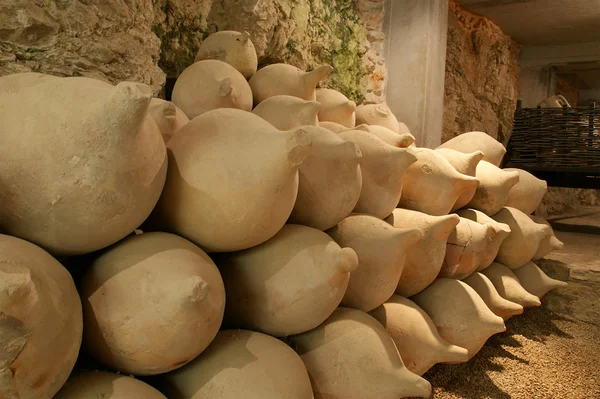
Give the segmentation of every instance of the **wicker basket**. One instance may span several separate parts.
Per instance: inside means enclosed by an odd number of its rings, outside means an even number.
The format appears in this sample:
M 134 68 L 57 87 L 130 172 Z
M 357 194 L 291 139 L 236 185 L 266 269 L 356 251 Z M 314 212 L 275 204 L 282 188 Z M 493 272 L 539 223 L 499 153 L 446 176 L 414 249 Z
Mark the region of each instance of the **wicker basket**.
M 504 166 L 519 168 L 531 171 L 566 172 L 600 176 L 600 107 L 593 104 L 587 107 L 539 108 L 518 108 L 515 113 L 514 127 L 508 143 Z

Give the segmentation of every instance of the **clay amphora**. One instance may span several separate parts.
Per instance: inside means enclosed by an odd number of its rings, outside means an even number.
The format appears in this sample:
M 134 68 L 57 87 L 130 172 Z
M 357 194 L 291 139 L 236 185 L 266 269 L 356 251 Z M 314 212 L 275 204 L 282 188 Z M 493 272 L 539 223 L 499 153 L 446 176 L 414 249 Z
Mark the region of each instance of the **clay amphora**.
M 414 210 L 437 216 L 448 214 L 454 206 L 457 200 L 463 193 L 472 191 L 478 184 L 478 179 L 457 172 L 445 158 L 435 151 L 427 148 L 416 148 L 412 150 L 417 158 L 416 162 L 410 165 L 403 178 L 404 186 L 399 206 L 403 208 Z
M 316 99 L 321 105 L 318 116 L 319 121 L 328 121 L 337 123 L 349 128 L 355 127 L 355 114 L 356 104 L 348 99 L 345 95 L 338 91 L 331 89 L 323 88 L 316 90 Z
M 439 276 L 443 277 L 461 279 L 465 278 L 475 272 L 480 266 L 483 259 L 486 254 L 490 242 L 494 240 L 496 233 L 495 229 L 491 225 L 483 224 L 461 217 L 459 222 L 448 238 L 446 248 L 446 252 L 444 260 Z
M 171 102 L 157 98 L 153 98 L 150 103 L 148 110 L 148 113 L 154 121 L 159 129 L 165 143 L 166 144 L 176 131 L 184 125 L 189 122 L 189 119 L 184 112 Z
M 505 205 L 511 207 L 518 209 L 527 214 L 532 214 L 538 207 L 547 191 L 547 184 L 545 180 L 539 179 L 530 173 L 524 170 L 515 168 L 506 168 L 505 171 L 515 172 L 513 171 L 519 172 L 519 181 L 516 185 L 512 187 L 507 198 Z
M 483 160 L 491 163 L 496 166 L 500 166 L 503 157 L 506 152 L 506 150 L 502 144 L 484 132 L 476 131 L 475 131 L 462 134 L 449 140 L 442 144 L 436 148 L 450 148 L 465 153 L 472 153 L 476 151 L 482 151 L 484 154 Z
M 342 133 L 340 132 L 344 131 L 349 129 L 344 126 L 334 122 L 322 121 L 323 122 L 319 121 L 319 126 L 327 129 L 337 134 Z
M 534 257 L 539 247 L 540 242 L 546 237 L 552 234 L 551 228 L 547 225 L 534 222 L 529 216 L 514 208 L 508 207 L 504 207 L 501 211 L 491 217 L 498 222 L 506 224 L 510 227 L 511 233 L 501 244 L 496 261 L 512 269 L 518 268 L 524 265 Z
M 170 398 L 185 399 L 236 399 L 249 398 L 272 399 L 314 399 L 309 376 L 301 359 L 289 346 L 277 339 L 261 333 L 244 330 L 224 330 L 219 332 L 209 347 L 196 359 L 182 368 L 158 377 L 156 385 Z
M 250 79 L 257 70 L 258 61 L 255 48 L 247 32 L 242 33 L 235 31 L 220 31 L 210 35 L 202 41 L 195 58 L 195 62 L 205 60 L 217 60 L 222 61 L 232 66 L 242 74 L 246 79 Z
M 471 208 L 479 210 L 490 216 L 495 214 L 500 211 L 505 204 L 509 193 L 511 189 L 519 180 L 519 173 L 515 171 L 509 172 L 503 170 L 484 160 L 477 164 L 476 176 L 479 181 L 479 185 L 476 190 L 474 195 L 468 205 Z
M 91 252 L 111 245 L 129 234 L 147 218 L 158 199 L 164 184 L 167 168 L 165 144 L 156 125 L 147 113 L 152 93 L 148 86 L 136 83 L 124 82 L 114 86 L 101 81 L 87 78 L 36 78 L 37 75 L 23 74 L 23 88 L 18 91 L 0 89 L 0 121 L 2 136 L 0 173 L 3 188 L 0 192 L 0 230 L 8 234 L 20 237 L 39 245 L 55 255 L 73 255 Z M 20 74 L 0 78 L 2 88 L 6 77 L 10 87 L 19 86 Z
M 81 344 L 82 322 L 81 302 L 70 274 L 62 265 L 46 252 L 33 244 L 15 237 L 0 234 L 0 397 L 8 399 L 17 398 L 52 398 L 66 381 L 76 361 Z
M 408 133 L 399 134 L 385 127 L 376 125 L 371 125 L 361 124 L 363 125 L 358 125 L 355 129 L 369 132 L 380 138 L 382 140 L 389 144 L 399 148 L 406 148 L 410 146 L 415 142 L 415 138 L 412 134 Z
M 352 212 L 360 197 L 362 185 L 362 177 L 360 164 L 361 152 L 355 143 L 346 141 L 334 133 L 324 128 L 307 126 L 303 127 L 312 143 L 312 150 L 299 168 L 299 186 L 297 198 L 288 222 L 310 226 L 323 231 L 333 227 Z
M 405 366 L 412 372 L 421 376 L 437 363 L 461 363 L 468 361 L 468 353 L 467 349 L 450 344 L 440 336 L 431 318 L 419 307 L 413 302 L 406 298 L 394 295 L 385 303 L 369 313 L 383 325 L 394 341 Z
M 232 108 L 251 111 L 252 107 L 252 92 L 248 83 L 242 74 L 229 64 L 218 60 L 204 60 L 196 62 L 185 69 L 177 79 L 172 92 L 172 102 L 184 111 L 190 120 L 208 111 L 220 108 Z
M 498 292 L 491 281 L 482 273 L 477 272 L 462 281 L 467 284 L 476 291 L 493 313 L 505 320 L 515 315 L 522 314 L 524 309 L 522 305 L 510 301 L 503 298 Z
M 480 273 L 484 274 L 491 281 L 499 294 L 501 296 L 505 299 L 523 306 L 524 307 L 534 307 L 542 305 L 539 298 L 525 290 L 513 272 L 507 267 L 499 263 L 495 262 Z
M 468 350 L 469 359 L 473 357 L 483 346 L 488 338 L 495 334 L 506 330 L 503 319 L 495 315 L 476 292 L 468 285 L 461 281 L 454 279 L 438 278 L 431 285 L 411 299 L 429 315 L 434 323 L 441 337 L 448 342 Z
M 288 95 L 298 97 L 307 101 L 316 101 L 316 87 L 319 82 L 327 77 L 334 70 L 330 65 L 322 66 L 310 72 L 305 72 L 291 65 L 279 63 L 266 66 L 257 71 L 249 81 L 250 86 L 252 90 L 255 106 L 270 97 L 278 95 Z
M 349 282 L 350 273 L 357 268 L 358 262 L 356 253 L 350 248 L 342 248 L 324 232 L 305 226 L 287 224 L 275 236 L 263 244 L 247 250 L 225 254 L 217 259 L 224 280 L 227 294 L 226 305 L 226 323 L 228 327 L 247 328 L 280 337 L 296 334 L 315 328 L 325 320 L 341 302 Z
M 341 303 L 344 306 L 368 312 L 381 305 L 393 295 L 398 284 L 408 250 L 420 241 L 422 237 L 420 230 L 413 228 L 396 228 L 385 222 L 372 216 L 355 214 L 346 218 L 327 232 L 340 246 L 352 248 L 356 252 L 359 262 L 358 268 L 351 274 L 348 288 Z
M 544 257 L 549 253 L 555 250 L 559 250 L 564 247 L 564 243 L 562 242 L 556 237 L 552 228 L 548 221 L 543 218 L 538 216 L 530 215 L 530 218 L 536 223 L 541 224 L 545 224 L 550 230 L 550 234 L 545 237 L 541 240 L 539 244 L 538 249 L 533 257 L 533 260 L 538 260 Z
M 151 232 L 128 237 L 97 258 L 84 275 L 80 289 L 83 304 L 84 324 L 84 346 L 97 360 L 113 369 L 136 375 L 151 375 L 160 374 L 177 368 L 192 360 L 206 348 L 218 331 L 223 318 L 225 303 L 224 286 L 217 267 L 201 249 L 183 238 L 163 232 Z
M 385 221 L 398 228 L 418 228 L 421 232 L 424 238 L 411 247 L 407 254 L 404 266 L 396 291 L 398 295 L 409 297 L 416 294 L 424 289 L 433 282 L 439 273 L 445 258 L 447 239 L 458 224 L 460 219 L 457 215 L 431 216 L 420 212 L 397 208 Z
M 279 95 L 268 98 L 251 111 L 270 123 L 278 129 L 286 131 L 300 126 L 309 125 L 318 125 L 317 114 L 321 105 L 315 101 L 306 101 L 294 96 L 283 95 Z
M 120 374 L 98 371 L 80 371 L 70 377 L 68 381 L 53 399 L 85 399 L 89 398 L 116 399 L 168 399 L 154 388 L 147 384 L 139 380 Z
M 383 126 L 399 134 L 401 133 L 400 124 L 390 109 L 386 104 L 369 104 L 365 105 L 361 105 L 356 108 L 356 124 L 358 125 L 362 124 Z
M 551 278 L 544 273 L 534 262 L 530 262 L 523 266 L 513 271 L 513 272 L 525 290 L 531 294 L 541 299 L 544 296 L 550 291 L 554 289 L 563 288 L 568 286 L 567 282 L 566 282 Z
M 510 227 L 506 224 L 497 222 L 493 219 L 482 212 L 474 209 L 463 209 L 456 212 L 461 218 L 465 218 L 479 223 L 488 225 L 492 227 L 496 233 L 489 242 L 487 247 L 482 256 L 479 267 L 477 269 L 478 271 L 482 270 L 492 264 L 497 255 L 502 242 L 508 237 L 511 231 Z
M 555 95 L 547 98 L 540 102 L 537 106 L 543 108 L 555 108 L 570 107 L 570 105 L 568 101 L 564 96 L 560 95 Z
M 477 166 L 483 157 L 483 153 L 481 151 L 477 151 L 470 153 L 464 153 L 448 148 L 437 148 L 436 151 L 446 159 L 459 173 L 474 177 L 476 176 L 476 170 Z M 473 187 L 472 189 L 464 192 L 458 197 L 452 209 L 454 211 L 467 205 L 471 200 L 475 194 L 477 187 Z
M 310 139 L 305 131 L 281 132 L 259 117 L 248 112 L 232 109 L 221 109 L 211 111 L 189 122 L 169 142 L 169 171 L 166 185 L 154 215 L 157 224 L 190 240 L 207 251 L 215 252 L 234 251 L 253 247 L 267 240 L 280 230 L 292 211 L 298 192 L 298 168 L 310 152 Z
M 360 162 L 362 177 L 362 190 L 357 204 L 354 211 L 358 213 L 365 213 L 382 219 L 390 215 L 397 205 L 402 193 L 403 185 L 403 177 L 408 167 L 417 160 L 412 150 L 397 148 L 386 143 L 371 133 L 355 130 L 349 130 L 338 134 L 342 139 L 356 143 L 363 155 Z
M 425 380 L 409 371 L 404 365 L 399 355 L 393 340 L 382 325 L 376 319 L 361 311 L 340 307 L 322 324 L 313 330 L 293 337 L 289 337 L 290 344 L 301 357 L 310 375 L 315 399 L 363 399 L 367 398 L 390 399 L 409 397 L 430 397 L 431 385 Z

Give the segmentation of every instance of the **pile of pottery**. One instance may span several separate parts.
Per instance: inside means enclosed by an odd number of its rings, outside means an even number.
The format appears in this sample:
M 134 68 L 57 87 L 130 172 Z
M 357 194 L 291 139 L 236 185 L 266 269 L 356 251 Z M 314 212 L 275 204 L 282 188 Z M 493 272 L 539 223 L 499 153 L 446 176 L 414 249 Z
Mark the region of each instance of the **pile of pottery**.
M 114 86 L 90 78 L 60 78 L 31 72 L 0 77 L 0 123 L 3 133 L 0 172 L 0 398 L 219 399 L 393 398 L 430 395 L 431 385 L 421 377 L 433 364 L 465 362 L 476 354 L 490 336 L 505 330 L 504 320 L 540 303 L 546 291 L 566 284 L 548 278 L 532 261 L 562 246 L 544 220 L 531 216 L 546 191 L 546 184 L 524 171 L 498 168 L 506 149 L 483 132 L 466 133 L 433 150 L 414 146 L 414 138 L 384 104 L 358 106 L 336 90 L 315 88 L 333 70 L 328 65 L 307 73 L 284 63 L 257 69 L 257 57 L 248 35 L 224 30 L 205 39 L 195 63 L 182 73 L 174 88 L 172 102 L 154 99 L 146 85 L 126 82 Z

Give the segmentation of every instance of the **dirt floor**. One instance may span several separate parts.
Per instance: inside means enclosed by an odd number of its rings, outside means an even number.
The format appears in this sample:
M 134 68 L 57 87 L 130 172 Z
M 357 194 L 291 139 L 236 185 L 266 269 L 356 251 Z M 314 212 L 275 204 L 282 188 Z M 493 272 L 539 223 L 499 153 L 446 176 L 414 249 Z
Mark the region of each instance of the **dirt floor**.
M 435 387 L 431 398 L 442 399 L 458 398 L 479 399 L 487 398 L 544 399 L 600 399 L 600 213 L 574 219 L 562 219 L 561 224 L 596 226 L 598 234 L 593 234 L 593 229 L 586 229 L 586 234 L 570 232 L 556 231 L 557 236 L 566 244 L 560 252 L 548 255 L 546 259 L 536 263 L 552 277 L 570 282 L 568 287 L 549 293 L 543 298 L 541 307 L 529 309 L 522 315 L 511 318 L 506 323 L 507 331 L 492 337 L 478 354 L 468 363 L 457 365 L 437 365 L 423 376 Z

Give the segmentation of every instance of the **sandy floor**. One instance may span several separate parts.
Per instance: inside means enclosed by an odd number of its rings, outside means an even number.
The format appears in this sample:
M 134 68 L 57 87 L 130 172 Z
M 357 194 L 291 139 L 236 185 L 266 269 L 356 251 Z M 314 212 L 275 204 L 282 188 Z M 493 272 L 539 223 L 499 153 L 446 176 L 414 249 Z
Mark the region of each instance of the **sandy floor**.
M 434 388 L 433 398 L 439 399 L 456 398 L 478 399 L 489 398 L 544 399 L 600 399 L 600 235 L 557 232 L 557 236 L 565 243 L 565 248 L 558 253 L 552 254 L 538 264 L 552 277 L 569 281 L 569 287 L 547 294 L 543 299 L 542 307 L 528 310 L 522 315 L 507 320 L 507 331 L 492 337 L 481 351 L 469 363 L 458 365 L 436 365 L 424 377 L 429 380 Z

